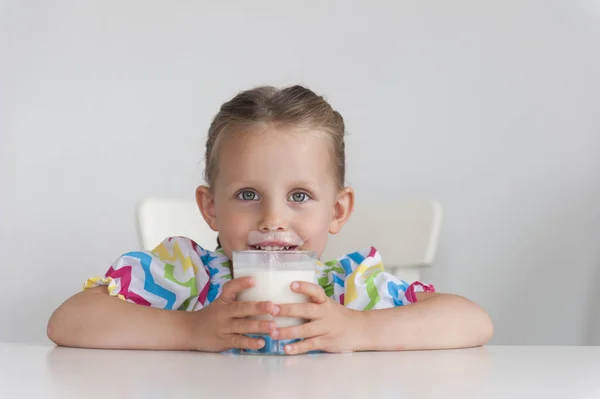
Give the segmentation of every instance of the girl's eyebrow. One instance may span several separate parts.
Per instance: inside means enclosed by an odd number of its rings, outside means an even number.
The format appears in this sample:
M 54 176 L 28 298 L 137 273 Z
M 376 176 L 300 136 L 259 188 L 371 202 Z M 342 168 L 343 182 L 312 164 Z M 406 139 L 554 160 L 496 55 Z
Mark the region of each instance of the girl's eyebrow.
M 316 181 L 300 180 L 296 180 L 298 181 L 293 181 L 290 185 L 290 187 L 295 188 L 305 188 L 310 190 L 314 190 L 318 188 L 319 186 Z
M 265 181 L 251 180 L 235 180 L 225 185 L 226 191 L 236 190 L 242 188 L 255 188 L 260 187 L 265 185 Z M 318 189 L 319 185 L 316 181 L 306 180 L 295 180 L 287 183 L 288 189 L 306 189 L 310 191 L 314 191 Z
M 236 180 L 226 184 L 225 187 L 226 190 L 230 190 L 234 188 L 249 188 L 256 187 L 261 185 L 259 181 L 249 180 L 247 181 L 243 180 Z

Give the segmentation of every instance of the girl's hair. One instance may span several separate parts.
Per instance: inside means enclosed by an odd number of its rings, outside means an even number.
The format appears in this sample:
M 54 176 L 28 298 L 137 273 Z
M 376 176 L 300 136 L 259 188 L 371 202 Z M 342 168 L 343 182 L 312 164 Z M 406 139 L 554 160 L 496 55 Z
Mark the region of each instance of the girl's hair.
M 244 130 L 252 125 L 280 125 L 305 128 L 324 132 L 332 145 L 332 157 L 335 167 L 335 178 L 339 188 L 343 188 L 345 181 L 345 147 L 344 138 L 345 128 L 343 118 L 323 97 L 304 87 L 296 85 L 291 87 L 280 89 L 268 86 L 259 87 L 241 92 L 229 101 L 223 104 L 211 124 L 209 129 L 205 157 L 205 179 L 209 186 L 213 185 L 217 175 L 218 155 L 218 146 L 223 136 Z

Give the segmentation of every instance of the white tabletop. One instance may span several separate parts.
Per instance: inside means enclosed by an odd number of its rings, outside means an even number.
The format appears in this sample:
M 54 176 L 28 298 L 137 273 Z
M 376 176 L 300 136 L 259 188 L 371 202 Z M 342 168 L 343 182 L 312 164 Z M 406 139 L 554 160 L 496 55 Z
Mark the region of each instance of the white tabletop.
M 350 398 L 564 398 L 600 398 L 600 347 L 525 347 L 491 346 L 464 350 L 440 351 L 305 355 L 296 357 L 250 356 L 178 352 L 87 350 L 18 344 L 0 344 L 0 398 L 39 398 L 174 398 L 185 397 L 208 398 Z

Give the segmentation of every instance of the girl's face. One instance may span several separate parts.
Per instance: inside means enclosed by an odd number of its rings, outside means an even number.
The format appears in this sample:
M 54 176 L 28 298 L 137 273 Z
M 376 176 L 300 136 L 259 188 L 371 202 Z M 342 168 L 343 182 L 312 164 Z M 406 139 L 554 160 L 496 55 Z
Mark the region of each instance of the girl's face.
M 203 186 L 197 188 L 197 202 L 206 221 L 212 229 L 219 232 L 219 239 L 225 253 L 230 259 L 232 250 L 260 249 L 265 250 L 312 250 L 320 257 L 327 243 L 328 235 L 337 233 L 348 219 L 352 211 L 354 200 L 353 191 L 349 188 L 338 190 L 335 181 L 335 172 L 330 143 L 324 133 L 270 127 L 263 131 L 243 133 L 223 138 L 218 147 L 218 170 L 214 185 L 211 189 Z

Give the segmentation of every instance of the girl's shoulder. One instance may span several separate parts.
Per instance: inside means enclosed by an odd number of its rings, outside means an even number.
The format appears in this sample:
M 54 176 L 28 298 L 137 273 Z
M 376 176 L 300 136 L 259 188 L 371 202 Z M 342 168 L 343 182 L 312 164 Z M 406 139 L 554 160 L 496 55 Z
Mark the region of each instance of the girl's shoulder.
M 435 292 L 433 285 L 423 283 L 419 281 L 408 282 L 398 278 L 384 268 L 381 253 L 374 247 L 371 247 L 349 253 L 333 260 L 318 263 L 317 268 L 318 284 L 324 289 L 326 294 L 341 304 L 353 309 L 364 310 L 381 309 L 404 305 L 415 302 L 417 292 Z
M 83 285 L 83 290 L 106 285 L 109 295 L 138 304 L 166 309 L 197 310 L 211 302 L 219 295 L 224 283 L 232 278 L 230 260 L 220 251 L 210 251 L 203 248 L 191 239 L 179 236 L 177 237 L 168 237 L 151 250 L 142 250 L 125 253 L 114 261 L 104 275 L 91 277 Z
M 347 274 L 351 274 L 358 266 L 375 267 L 379 266 L 383 267 L 381 254 L 375 247 L 371 246 L 372 247 L 365 248 L 342 255 L 335 259 L 318 262 L 318 267 L 323 270 L 332 269 L 341 269 Z
M 195 268 L 201 267 L 218 267 L 216 266 L 231 268 L 230 261 L 221 249 L 213 250 L 209 250 L 201 246 L 193 240 L 187 237 L 179 236 L 174 236 L 166 238 L 149 252 L 163 262 L 174 262 L 181 263 L 184 267 L 191 266 Z

